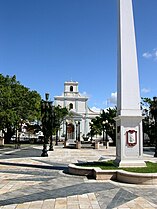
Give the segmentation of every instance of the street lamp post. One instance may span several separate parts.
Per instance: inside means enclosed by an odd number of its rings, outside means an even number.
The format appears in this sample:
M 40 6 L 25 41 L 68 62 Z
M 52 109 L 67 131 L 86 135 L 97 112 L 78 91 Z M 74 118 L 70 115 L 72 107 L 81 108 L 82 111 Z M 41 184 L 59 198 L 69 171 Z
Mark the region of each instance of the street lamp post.
M 108 140 L 107 135 L 107 130 L 108 120 L 106 120 L 102 122 L 103 130 L 103 145 L 105 146 L 106 144 L 106 150 L 108 148 L 107 144 Z M 106 138 L 105 140 L 104 133 L 106 130 Z
M 80 122 L 78 121 L 76 121 L 76 148 L 79 149 L 81 148 L 80 133 Z
M 49 95 L 47 92 L 45 95 L 46 100 L 42 100 L 41 103 L 41 107 L 42 123 L 42 129 L 44 137 L 43 149 L 42 152 L 41 156 L 43 157 L 47 157 L 48 155 L 47 150 L 47 146 L 49 137 L 53 136 L 52 135 L 52 102 L 47 100 L 49 99 Z
M 58 146 L 58 128 L 57 126 L 56 133 L 56 141 L 55 145 Z
M 16 121 L 16 132 L 15 145 L 15 149 L 18 149 L 19 147 L 19 142 L 18 129 L 18 121 Z
M 80 142 L 80 121 L 77 122 L 76 120 L 76 141 Z
M 91 120 L 90 124 L 91 128 L 91 143 L 93 139 L 93 134 L 92 136 L 93 132 L 93 122 Z
M 68 129 L 68 122 L 66 120 L 66 130 L 65 137 L 65 141 L 67 141 L 67 137 Z
M 151 106 L 150 107 L 151 113 L 154 118 L 155 122 L 155 152 L 154 157 L 157 157 L 157 97 L 153 97 L 153 102 Z
M 106 149 L 108 148 L 108 144 L 107 131 L 107 127 L 108 121 L 106 119 Z
M 68 124 L 67 119 L 65 124 L 66 130 L 65 129 L 66 133 L 65 131 L 65 136 L 64 147 L 68 146 L 67 145 L 67 143 L 68 135 L 67 137 L 68 129 Z
M 78 123 L 76 121 L 76 143 L 78 140 Z
M 78 140 L 80 143 L 80 120 L 78 123 Z
M 51 134 L 50 138 L 50 142 L 49 151 L 54 151 L 53 144 L 53 138 Z
M 103 144 L 105 147 L 105 138 L 104 134 L 105 130 L 105 121 L 102 122 L 103 132 Z
M 53 138 L 51 133 L 50 140 L 49 152 L 50 151 L 54 151 L 53 142 Z M 54 115 L 54 106 L 52 106 L 52 116 L 51 114 L 52 120 L 51 119 L 52 125 L 52 129 L 54 126 L 54 118 L 55 120 Z

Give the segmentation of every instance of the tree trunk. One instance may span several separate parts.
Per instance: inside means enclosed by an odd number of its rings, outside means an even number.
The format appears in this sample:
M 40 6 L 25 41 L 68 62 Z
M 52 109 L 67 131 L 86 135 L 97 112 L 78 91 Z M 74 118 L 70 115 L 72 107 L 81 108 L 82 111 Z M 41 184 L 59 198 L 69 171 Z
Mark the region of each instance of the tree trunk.
M 58 145 L 58 130 L 56 130 L 56 144 L 54 145 Z

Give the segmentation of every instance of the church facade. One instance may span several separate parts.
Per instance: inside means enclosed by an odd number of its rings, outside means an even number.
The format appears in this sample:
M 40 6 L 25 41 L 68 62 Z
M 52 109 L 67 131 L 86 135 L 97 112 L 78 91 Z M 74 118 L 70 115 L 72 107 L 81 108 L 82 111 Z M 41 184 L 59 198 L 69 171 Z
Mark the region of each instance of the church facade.
M 87 101 L 88 103 L 88 97 L 80 94 L 78 88 L 78 82 L 72 81 L 68 81 L 64 83 L 64 93 L 60 96 L 55 96 L 54 99 L 54 105 L 56 106 L 60 105 L 62 108 L 65 107 L 69 110 L 69 114 L 61 126 L 60 133 L 60 137 L 65 135 L 67 130 L 67 138 L 70 139 L 76 139 L 77 133 L 78 135 L 78 129 L 79 131 L 80 139 L 83 139 L 90 131 L 90 123 L 93 118 L 100 115 L 100 113 L 95 112 L 91 110 L 88 106 Z M 79 125 L 79 130 L 78 128 Z

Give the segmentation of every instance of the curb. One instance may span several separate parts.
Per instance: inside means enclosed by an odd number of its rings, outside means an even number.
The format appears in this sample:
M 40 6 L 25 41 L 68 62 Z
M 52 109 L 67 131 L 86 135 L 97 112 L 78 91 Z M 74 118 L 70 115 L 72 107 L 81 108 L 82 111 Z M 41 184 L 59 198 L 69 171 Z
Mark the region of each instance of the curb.
M 119 182 L 133 184 L 152 185 L 157 185 L 157 173 L 135 173 L 122 170 L 102 170 L 101 168 L 87 167 L 78 166 L 74 164 L 69 164 L 68 167 L 68 171 L 70 174 L 91 177 L 97 180 L 115 180 Z

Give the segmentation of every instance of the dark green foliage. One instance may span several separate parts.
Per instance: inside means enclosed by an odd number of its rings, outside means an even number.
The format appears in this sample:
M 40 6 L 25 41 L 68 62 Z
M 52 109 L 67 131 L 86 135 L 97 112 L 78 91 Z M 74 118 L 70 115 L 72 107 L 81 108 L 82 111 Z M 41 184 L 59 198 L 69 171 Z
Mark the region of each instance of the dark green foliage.
M 106 127 L 107 133 L 112 139 L 115 146 L 116 142 L 116 123 L 114 119 L 116 117 L 117 111 L 116 107 L 114 108 L 108 108 L 106 112 L 104 110 L 100 116 L 102 121 L 102 122 L 106 120 L 109 122 L 107 123 L 105 129 Z
M 0 75 L 0 94 L 1 92 L 0 99 L 0 130 L 3 130 L 5 141 L 8 142 L 13 134 L 15 133 L 15 129 L 18 128 L 18 130 L 22 121 L 30 121 L 39 120 L 40 118 L 40 104 L 41 98 L 39 94 L 35 91 L 31 91 L 27 88 L 20 84 L 20 82 L 16 80 L 16 76 L 15 75 L 11 77 L 7 75 L 6 77 L 1 74 Z
M 153 146 L 155 142 L 156 137 L 156 133 L 154 132 L 156 132 L 155 121 L 154 122 L 153 117 L 152 111 L 151 109 L 152 105 L 157 105 L 157 104 L 154 104 L 155 102 L 149 98 L 142 98 L 141 106 L 142 110 L 142 113 L 144 117 L 143 122 L 143 132 L 148 135 L 148 136 L 150 140 L 149 144 L 147 145 L 152 146 Z M 144 141 L 144 145 L 146 145 L 145 139 Z
M 62 108 L 62 107 L 58 105 L 59 106 L 55 106 L 54 109 L 54 118 L 53 127 L 53 131 L 56 136 L 56 146 L 58 143 L 58 132 L 63 121 L 68 114 L 68 109 L 66 107 Z
M 93 120 L 92 118 L 92 123 L 90 123 L 90 130 L 91 130 L 89 135 L 93 135 L 91 136 L 97 135 L 101 135 L 102 131 L 102 129 L 101 118 L 97 116 L 97 118 L 96 116 Z
M 62 108 L 62 107 L 58 105 L 59 106 L 55 106 L 54 109 L 54 129 L 59 130 L 60 127 L 66 115 L 67 116 L 68 115 L 68 111 L 66 107 Z
M 104 128 L 105 128 L 106 131 L 107 129 L 107 135 L 111 137 L 114 143 L 115 146 L 116 138 L 115 126 L 116 124 L 114 119 L 116 116 L 116 112 L 117 112 L 116 108 L 109 108 L 105 111 L 103 110 L 99 117 L 97 117 L 93 119 L 92 118 L 92 123 L 90 124 L 91 130 L 91 131 L 88 135 L 92 136 L 97 135 L 101 135 L 103 130 L 103 121 L 107 121 L 107 123 L 106 123 Z

